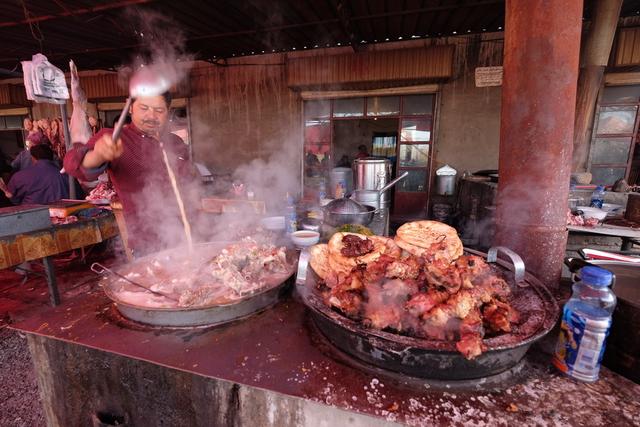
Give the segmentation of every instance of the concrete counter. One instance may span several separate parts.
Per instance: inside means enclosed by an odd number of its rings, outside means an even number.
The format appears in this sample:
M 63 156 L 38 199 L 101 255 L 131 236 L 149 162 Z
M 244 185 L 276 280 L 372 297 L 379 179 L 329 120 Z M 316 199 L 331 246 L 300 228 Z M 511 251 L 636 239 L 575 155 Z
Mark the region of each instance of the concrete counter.
M 101 417 L 105 426 L 116 420 L 132 426 L 180 425 L 315 426 L 377 426 L 397 423 L 411 425 L 640 425 L 640 387 L 604 368 L 599 381 L 593 384 L 578 383 L 559 375 L 550 366 L 548 357 L 534 348 L 521 364 L 508 373 L 492 379 L 462 383 L 434 382 L 409 378 L 368 368 L 334 350 L 313 326 L 302 305 L 291 296 L 265 312 L 227 326 L 212 328 L 165 330 L 135 325 L 121 318 L 98 287 L 59 306 L 46 309 L 12 327 L 27 333 L 49 426 L 84 426 Z

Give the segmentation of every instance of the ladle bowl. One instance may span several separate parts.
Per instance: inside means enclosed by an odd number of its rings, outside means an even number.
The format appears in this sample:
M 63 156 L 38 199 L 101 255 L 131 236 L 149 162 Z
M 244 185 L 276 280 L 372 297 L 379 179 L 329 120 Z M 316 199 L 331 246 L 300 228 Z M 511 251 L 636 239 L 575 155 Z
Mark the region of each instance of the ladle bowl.
M 150 65 L 142 67 L 136 71 L 130 79 L 129 88 L 129 95 L 121 113 L 119 119 L 114 128 L 112 139 L 115 143 L 117 141 L 125 121 L 126 117 L 134 98 L 145 96 L 158 96 L 169 90 L 172 86 L 172 82 L 168 75 L 155 65 Z

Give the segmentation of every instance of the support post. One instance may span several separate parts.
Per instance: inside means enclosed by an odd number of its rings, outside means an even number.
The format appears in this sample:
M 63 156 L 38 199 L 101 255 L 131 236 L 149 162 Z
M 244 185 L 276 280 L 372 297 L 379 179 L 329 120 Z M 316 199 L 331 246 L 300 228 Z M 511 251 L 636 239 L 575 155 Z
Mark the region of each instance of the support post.
M 67 151 L 71 150 L 72 144 L 68 122 L 68 116 L 66 108 L 66 104 L 61 104 L 60 109 L 64 134 L 65 142 L 65 146 Z M 69 174 L 69 191 L 70 199 L 77 199 L 76 190 L 75 179 Z
M 49 293 L 52 306 L 56 306 L 60 304 L 60 299 L 56 276 L 55 275 L 55 269 L 51 258 L 48 256 L 42 259 L 45 270 L 45 274 L 49 290 Z
M 583 45 L 581 57 L 578 83 L 573 147 L 574 145 L 572 172 L 583 172 L 587 171 L 590 144 L 595 110 L 599 91 L 601 87 L 604 73 L 611 51 L 623 0 L 597 0 L 593 2 L 593 12 L 588 35 Z
M 497 199 L 495 244 L 511 248 L 521 255 L 529 271 L 550 287 L 558 287 L 567 239 L 566 218 L 573 139 L 573 132 L 583 7 L 583 0 L 506 0 L 505 24 L 504 77 L 502 101 L 499 161 L 500 178 Z

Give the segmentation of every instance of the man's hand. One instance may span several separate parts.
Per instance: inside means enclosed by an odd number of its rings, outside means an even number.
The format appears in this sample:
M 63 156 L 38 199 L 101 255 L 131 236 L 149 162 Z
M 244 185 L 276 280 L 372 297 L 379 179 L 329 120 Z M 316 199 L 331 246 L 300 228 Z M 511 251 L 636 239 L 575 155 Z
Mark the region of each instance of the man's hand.
M 110 134 L 104 134 L 96 143 L 93 150 L 89 151 L 85 156 L 82 165 L 85 168 L 90 169 L 98 167 L 107 162 L 113 161 L 121 156 L 123 152 L 122 140 L 120 139 L 114 143 Z

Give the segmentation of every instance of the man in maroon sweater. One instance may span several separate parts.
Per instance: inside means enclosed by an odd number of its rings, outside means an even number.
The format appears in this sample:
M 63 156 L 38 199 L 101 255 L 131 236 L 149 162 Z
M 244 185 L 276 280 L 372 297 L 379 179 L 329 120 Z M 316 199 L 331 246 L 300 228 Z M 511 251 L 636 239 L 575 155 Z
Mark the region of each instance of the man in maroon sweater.
M 179 137 L 166 131 L 171 100 L 169 92 L 160 96 L 135 98 L 130 110 L 132 123 L 125 126 L 118 141 L 113 141 L 111 137 L 113 129 L 102 129 L 85 144 L 74 144 L 74 148 L 68 152 L 64 160 L 64 169 L 71 175 L 83 181 L 95 180 L 102 172 L 107 171 L 122 204 L 129 237 L 129 245 L 137 256 L 163 249 L 178 243 L 182 228 L 178 207 L 161 149 L 165 149 L 179 186 L 184 190 L 192 175 L 188 157 L 188 148 Z M 187 208 L 195 209 L 194 201 L 185 200 Z

